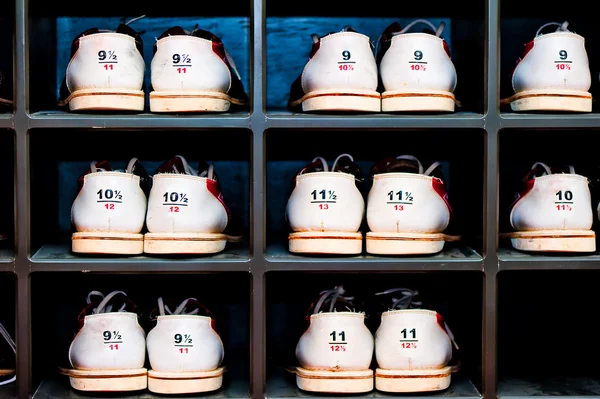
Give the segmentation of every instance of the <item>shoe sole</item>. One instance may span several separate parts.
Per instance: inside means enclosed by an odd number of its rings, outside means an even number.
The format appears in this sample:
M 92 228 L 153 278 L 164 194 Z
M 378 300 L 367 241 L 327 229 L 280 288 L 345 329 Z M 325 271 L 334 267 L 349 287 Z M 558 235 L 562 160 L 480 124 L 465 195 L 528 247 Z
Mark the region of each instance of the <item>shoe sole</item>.
M 526 251 L 549 252 L 595 252 L 596 246 L 595 232 L 591 230 L 541 230 L 537 231 L 531 231 L 517 232 L 506 234 L 506 236 L 510 237 L 512 246 L 516 249 Z
M 362 251 L 362 241 L 363 235 L 359 232 L 298 232 L 289 234 L 288 238 L 289 242 L 289 251 L 293 253 L 320 254 L 360 254 Z
M 72 251 L 76 253 L 99 254 L 122 254 L 127 255 L 142 254 L 144 251 L 144 238 L 143 234 L 125 233 L 93 232 L 77 232 L 72 235 Z
M 62 372 L 69 376 L 71 387 L 80 391 L 109 392 L 134 391 L 146 389 L 148 384 L 147 369 L 141 368 L 139 369 L 132 369 L 110 370 L 99 369 L 95 370 L 84 370 L 70 369 Z
M 305 391 L 313 392 L 336 393 L 363 393 L 372 391 L 374 385 L 373 370 L 339 371 L 310 370 L 299 367 L 295 370 L 297 387 Z
M 318 111 L 347 111 L 370 112 L 381 112 L 381 95 L 378 91 L 364 90 L 341 90 L 319 90 L 308 93 L 298 100 L 291 102 L 290 106 L 294 107 L 301 104 L 303 112 Z
M 399 91 L 387 91 L 382 94 L 382 102 L 381 107 L 383 112 L 421 111 L 422 112 L 454 112 L 455 108 L 455 97 L 453 93 L 444 91 L 424 91 L 403 92 Z
M 73 92 L 67 99 L 58 103 L 59 106 L 64 106 L 68 104 L 71 111 L 111 110 L 126 111 L 144 111 L 144 91 L 140 90 L 106 89 L 85 89 Z
M 375 388 L 380 391 L 393 393 L 412 392 L 427 392 L 444 390 L 449 387 L 451 380 L 451 367 L 448 366 L 440 369 L 430 370 L 398 370 L 377 368 L 375 372 Z
M 144 252 L 154 254 L 208 254 L 217 253 L 223 251 L 227 241 L 227 237 L 223 234 L 195 233 L 146 233 L 144 236 Z
M 422 233 L 385 233 L 367 232 L 366 237 L 366 249 L 367 253 L 379 255 L 408 255 L 431 254 L 437 253 L 443 250 L 445 242 L 459 240 L 460 236 L 451 236 L 440 233 L 432 233 L 428 234 Z
M 506 101 L 510 101 L 512 111 L 559 111 L 582 112 L 592 112 L 592 97 L 590 93 L 584 91 L 562 90 L 545 91 L 539 90 L 532 90 L 515 94 Z
M 238 105 L 244 105 L 247 103 L 235 99 L 223 93 L 218 92 L 200 91 L 154 91 L 150 93 L 150 111 L 159 113 L 182 112 L 225 112 L 229 110 L 232 103 Z
M 148 370 L 148 390 L 155 393 L 164 394 L 184 394 L 206 392 L 218 390 L 222 385 L 223 380 L 224 368 L 217 368 L 217 369 L 205 372 L 159 372 L 152 370 Z

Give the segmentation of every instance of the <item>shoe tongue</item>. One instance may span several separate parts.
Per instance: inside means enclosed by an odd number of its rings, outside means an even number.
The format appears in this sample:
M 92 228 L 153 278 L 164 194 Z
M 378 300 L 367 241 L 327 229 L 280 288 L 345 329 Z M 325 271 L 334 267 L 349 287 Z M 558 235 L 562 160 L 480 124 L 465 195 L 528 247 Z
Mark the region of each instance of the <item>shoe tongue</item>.
M 320 172 L 324 172 L 325 170 L 325 166 L 322 161 L 321 159 L 316 159 L 310 164 L 306 166 L 301 170 L 299 174 L 315 173 Z
M 332 172 L 341 172 L 350 174 L 354 175 L 355 179 L 360 180 L 358 181 L 363 181 L 363 177 L 361 173 L 360 169 L 356 163 L 352 161 L 349 157 L 341 157 L 336 164 Z
M 182 156 L 177 156 L 172 158 L 166 162 L 157 169 L 156 173 L 167 173 L 184 174 L 188 175 L 197 176 L 197 172 L 190 167 L 187 162 Z
M 221 42 L 220 38 L 219 38 L 211 32 L 201 29 L 195 29 L 192 31 L 187 31 L 180 26 L 174 26 L 163 33 L 158 39 L 159 40 L 166 37 L 171 36 L 192 36 L 212 41 L 217 42 Z

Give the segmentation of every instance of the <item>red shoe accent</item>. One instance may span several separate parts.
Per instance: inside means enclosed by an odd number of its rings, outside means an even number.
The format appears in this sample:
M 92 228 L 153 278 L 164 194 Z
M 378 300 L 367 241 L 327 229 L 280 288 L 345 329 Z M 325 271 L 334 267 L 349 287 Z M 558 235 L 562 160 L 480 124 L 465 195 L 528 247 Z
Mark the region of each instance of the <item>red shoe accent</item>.
M 532 49 L 533 49 L 534 45 L 534 40 L 532 40 L 524 45 L 524 49 L 522 54 L 521 57 L 518 58 L 515 65 L 513 69 L 513 74 L 516 69 L 516 68 L 519 64 Z
M 441 314 L 436 312 L 436 320 L 439 326 L 445 331 L 446 331 L 445 323 L 442 315 Z
M 451 215 L 453 214 L 453 210 L 449 202 L 448 198 L 448 194 L 445 187 L 444 183 L 441 179 L 437 178 L 433 178 L 432 181 L 432 187 L 437 194 L 442 198 L 446 205 Z
M 520 200 L 528 193 L 533 189 L 535 183 L 535 179 L 530 179 L 526 181 L 523 189 L 518 193 L 516 195 L 514 200 L 510 206 L 509 209 L 510 211 L 514 207 L 519 200 Z
M 228 217 L 228 219 L 231 215 L 231 213 L 228 207 L 224 201 L 223 195 L 221 191 L 220 190 L 219 185 L 217 181 L 211 179 L 207 179 L 207 188 L 210 193 L 213 194 L 214 197 L 219 200 L 224 207 L 227 213 Z
M 443 47 L 449 58 L 450 59 L 452 59 L 450 50 L 448 45 L 446 41 L 443 41 Z

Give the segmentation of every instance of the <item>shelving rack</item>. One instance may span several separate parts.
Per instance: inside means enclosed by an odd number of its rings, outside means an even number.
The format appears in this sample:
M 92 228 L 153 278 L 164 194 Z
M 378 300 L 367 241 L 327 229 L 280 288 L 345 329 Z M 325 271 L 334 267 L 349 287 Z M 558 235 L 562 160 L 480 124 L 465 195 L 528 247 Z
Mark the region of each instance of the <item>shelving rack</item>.
M 32 382 L 32 335 L 30 275 L 40 271 L 48 272 L 157 273 L 248 272 L 251 276 L 250 396 L 255 399 L 267 396 L 265 367 L 266 325 L 266 273 L 275 271 L 374 272 L 399 272 L 470 271 L 482 274 L 482 398 L 489 399 L 504 395 L 498 391 L 497 353 L 498 273 L 507 270 L 600 269 L 600 256 L 596 255 L 581 258 L 517 255 L 498 246 L 499 132 L 505 128 L 586 128 L 600 125 L 600 114 L 572 115 L 563 116 L 501 113 L 499 109 L 500 79 L 500 0 L 486 0 L 485 97 L 483 114 L 460 113 L 436 116 L 388 115 L 344 116 L 313 115 L 266 112 L 266 77 L 265 54 L 266 0 L 253 0 L 251 22 L 251 111 L 249 115 L 218 115 L 179 117 L 146 114 L 117 116 L 29 113 L 29 93 L 36 88 L 29 87 L 29 37 L 28 0 L 15 0 L 15 35 L 14 39 L 15 105 L 13 114 L 0 115 L 0 128 L 12 129 L 16 132 L 15 175 L 16 249 L 14 259 L 8 259 L 0 264 L 1 271 L 15 273 L 17 280 L 16 310 L 17 372 L 17 394 L 19 398 L 31 397 L 37 388 Z M 157 259 L 137 260 L 120 259 L 116 261 L 103 259 L 63 258 L 53 260 L 33 258 L 31 253 L 30 214 L 30 172 L 29 131 L 36 128 L 83 128 L 142 129 L 239 128 L 252 130 L 250 260 L 221 258 L 194 259 L 174 262 Z M 397 259 L 368 257 L 329 259 L 272 256 L 266 252 L 265 201 L 265 131 L 272 128 L 299 128 L 307 130 L 342 129 L 364 129 L 388 131 L 407 129 L 485 129 L 483 233 L 482 257 L 455 259 L 449 256 Z M 528 397 L 519 393 L 515 395 L 508 392 L 506 396 Z

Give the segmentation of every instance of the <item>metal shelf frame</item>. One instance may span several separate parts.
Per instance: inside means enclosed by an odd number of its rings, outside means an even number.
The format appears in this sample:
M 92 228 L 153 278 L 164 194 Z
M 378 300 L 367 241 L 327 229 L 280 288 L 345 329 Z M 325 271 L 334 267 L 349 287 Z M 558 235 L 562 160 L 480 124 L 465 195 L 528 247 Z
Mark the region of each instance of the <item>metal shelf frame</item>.
M 0 128 L 12 128 L 16 133 L 15 174 L 15 258 L 0 262 L 2 271 L 15 272 L 17 279 L 16 317 L 17 365 L 17 394 L 19 398 L 30 398 L 37 387 L 32 385 L 30 297 L 30 277 L 32 273 L 70 271 L 112 273 L 222 273 L 246 271 L 252 275 L 250 373 L 251 398 L 266 397 L 265 336 L 266 301 L 265 276 L 268 271 L 321 271 L 331 273 L 346 272 L 480 271 L 483 275 L 482 355 L 482 398 L 489 399 L 497 398 L 497 273 L 502 270 L 531 269 L 600 269 L 600 257 L 575 260 L 564 258 L 515 258 L 503 255 L 498 246 L 498 134 L 502 128 L 577 128 L 600 124 L 600 114 L 550 116 L 505 114 L 499 112 L 500 24 L 500 0 L 486 0 L 485 99 L 484 115 L 467 113 L 438 116 L 369 115 L 365 116 L 322 116 L 267 112 L 265 52 L 266 0 L 253 0 L 251 20 L 252 47 L 251 64 L 251 109 L 248 114 L 175 117 L 160 115 L 119 116 L 79 115 L 55 112 L 29 114 L 29 36 L 28 0 L 15 0 L 14 69 L 15 73 L 14 110 L 13 115 L 0 115 Z M 249 259 L 201 259 L 177 261 L 112 260 L 81 258 L 38 259 L 30 254 L 30 179 L 29 130 L 35 128 L 164 129 L 207 129 L 244 128 L 252 130 L 251 234 Z M 275 258 L 267 251 L 265 232 L 265 131 L 270 128 L 337 129 L 357 129 L 384 130 L 452 128 L 456 129 L 485 128 L 484 234 L 482 258 L 447 261 L 443 259 L 414 258 L 391 260 L 363 256 L 351 259 Z

